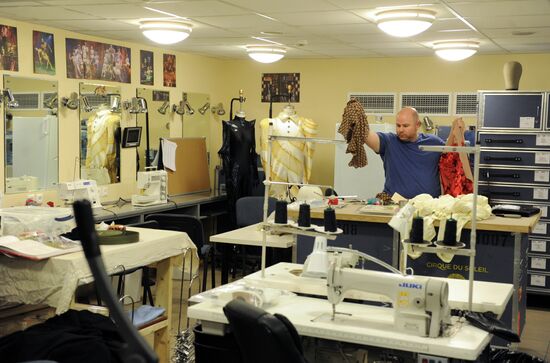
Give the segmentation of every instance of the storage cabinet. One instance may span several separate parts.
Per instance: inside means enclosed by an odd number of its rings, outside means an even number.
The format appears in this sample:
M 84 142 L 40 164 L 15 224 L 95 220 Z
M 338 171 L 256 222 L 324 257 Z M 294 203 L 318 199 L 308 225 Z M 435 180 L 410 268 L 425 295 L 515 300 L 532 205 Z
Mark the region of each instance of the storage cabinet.
M 522 261 L 522 272 L 527 273 L 526 286 L 528 293 L 550 294 L 550 218 L 547 213 L 550 203 L 550 119 L 548 115 L 550 100 L 550 92 L 539 91 L 533 92 L 511 91 L 480 91 L 479 96 L 478 140 L 481 147 L 479 184 L 479 193 L 489 197 L 491 204 L 520 204 L 536 206 L 542 210 L 541 219 L 529 237 L 526 260 Z

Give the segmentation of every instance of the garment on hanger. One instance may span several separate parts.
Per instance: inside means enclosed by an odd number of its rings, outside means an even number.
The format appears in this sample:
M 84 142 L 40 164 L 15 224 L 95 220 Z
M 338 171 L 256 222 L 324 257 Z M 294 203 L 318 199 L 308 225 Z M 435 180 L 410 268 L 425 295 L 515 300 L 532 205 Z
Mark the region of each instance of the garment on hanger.
M 117 160 L 117 133 L 120 126 L 120 122 L 121 118 L 120 114 L 111 112 L 108 108 L 100 108 L 88 119 L 87 126 L 87 146 L 85 167 L 89 170 L 97 170 L 106 169 L 111 183 L 117 182 L 118 169 Z
M 269 119 L 265 119 L 260 122 L 261 132 L 260 145 L 261 143 L 261 157 L 264 170 L 267 170 L 267 158 L 271 156 L 270 163 L 270 173 L 271 181 L 279 182 L 302 183 L 309 183 L 312 167 L 312 160 L 314 152 L 315 144 L 311 142 L 283 140 L 274 140 L 271 144 L 271 155 L 268 155 L 268 144 L 269 126 L 272 122 L 272 135 L 279 136 L 304 137 L 315 137 L 317 133 L 317 124 L 312 120 L 292 114 L 292 115 L 286 110 L 279 114 L 277 118 Z M 270 195 L 280 199 L 288 199 L 288 187 L 284 185 L 273 185 L 270 189 Z
M 463 169 L 463 162 L 468 162 L 467 158 L 463 161 L 458 152 L 452 152 L 440 154 L 439 166 L 442 190 L 443 194 L 448 194 L 455 197 L 459 195 L 473 193 L 473 182 L 467 178 Z M 454 144 L 450 146 L 458 146 Z
M 352 153 L 352 160 L 347 164 L 351 167 L 359 168 L 366 166 L 368 163 L 366 152 L 363 145 L 365 143 L 369 130 L 369 126 L 364 111 L 363 107 L 357 100 L 353 99 L 347 103 L 342 116 L 342 121 L 338 131 L 345 138 L 348 145 L 346 153 Z
M 222 161 L 226 184 L 226 190 L 228 202 L 228 213 L 232 224 L 236 225 L 236 202 L 239 198 L 251 195 L 254 185 L 258 184 L 257 156 L 255 148 L 255 120 L 248 121 L 241 117 L 235 116 L 231 121 L 223 121 L 223 143 L 218 153 Z

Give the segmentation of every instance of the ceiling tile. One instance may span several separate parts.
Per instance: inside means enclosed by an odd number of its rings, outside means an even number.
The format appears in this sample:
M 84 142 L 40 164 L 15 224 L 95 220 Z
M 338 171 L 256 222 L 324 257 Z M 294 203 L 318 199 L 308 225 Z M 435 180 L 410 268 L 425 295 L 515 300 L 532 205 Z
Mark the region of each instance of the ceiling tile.
M 320 35 L 328 35 L 341 34 L 345 35 L 350 34 L 373 34 L 380 33 L 380 31 L 375 24 L 364 22 L 366 23 L 346 24 L 322 25 L 315 25 L 301 26 L 297 27 L 297 29 L 306 33 L 310 33 Z
M 274 23 L 278 23 L 278 22 L 253 14 L 251 15 L 228 16 L 212 17 L 214 16 L 203 17 L 194 17 L 193 21 L 194 20 L 210 25 L 230 29 L 233 27 L 272 27 Z
M 231 4 L 269 15 L 268 13 L 285 13 L 291 11 L 299 12 L 320 11 L 337 10 L 337 7 L 324 0 L 279 0 L 271 1 L 249 0 L 222 0 L 226 3 Z
M 348 43 L 377 43 L 392 42 L 396 43 L 403 44 L 403 38 L 393 37 L 386 34 L 382 32 L 377 32 L 379 33 L 374 33 L 361 35 L 357 34 L 338 34 L 330 35 L 330 38 L 340 41 Z
M 167 12 L 183 17 L 208 16 L 236 15 L 249 14 L 252 12 L 251 11 L 218 1 L 208 0 L 204 0 L 202 1 L 182 1 L 175 3 L 176 2 L 157 3 L 147 4 L 148 7 Z
M 319 50 L 318 53 L 329 56 L 333 58 L 354 58 L 375 57 L 380 57 L 380 54 L 372 51 L 362 49 L 346 50 L 337 50 L 327 49 L 325 50 Z
M 159 17 L 159 13 L 146 9 L 143 7 L 135 5 L 123 4 L 108 4 L 100 6 L 90 5 L 68 6 L 64 8 L 92 15 L 98 17 L 109 19 L 145 18 Z
M 69 0 L 39 0 L 41 4 L 54 6 L 67 5 L 92 5 L 97 4 L 95 5 L 106 4 L 123 4 L 126 2 L 123 0 Z
M 46 20 L 87 19 L 93 19 L 97 17 L 90 15 L 81 13 L 57 7 L 39 6 L 27 6 L 23 7 L 18 7 L 2 8 L 2 16 L 16 19 L 27 20 L 37 19 L 38 20 Z
M 480 3 L 476 2 L 460 3 L 455 4 L 451 7 L 463 17 L 490 17 L 513 16 L 540 14 L 550 14 L 550 1 L 546 0 L 505 1 L 499 0 L 501 1 L 489 1 Z
M 546 27 L 550 22 L 550 14 L 546 15 L 531 15 L 515 16 L 493 17 L 472 17 L 466 19 L 481 30 L 493 28 L 505 28 L 528 27 Z
M 488 29 L 484 30 L 484 34 L 490 37 L 498 37 L 502 38 L 507 37 L 512 37 L 516 38 L 516 41 L 521 42 L 523 39 L 535 36 L 550 36 L 550 26 L 548 27 L 540 27 L 534 28 L 530 27 L 524 28 L 518 27 L 514 28 L 494 29 Z M 513 32 L 521 32 L 523 33 L 532 32 L 535 34 L 529 35 L 514 35 Z
M 390 49 L 384 47 L 380 48 L 375 48 L 371 49 L 372 51 L 388 57 L 414 56 L 429 56 L 434 55 L 433 50 L 424 48 L 410 49 L 404 49 L 394 48 Z
M 110 20 L 54 20 L 47 23 L 48 26 L 65 29 L 78 30 L 82 30 L 95 31 L 99 30 L 104 31 L 132 30 L 136 31 L 137 29 L 136 25 L 130 24 L 122 21 Z M 111 36 L 112 36 L 117 34 L 110 32 Z
M 43 5 L 36 1 L 1 1 L 0 3 L 0 7 L 11 7 L 30 6 L 38 6 Z
M 354 14 L 344 11 L 330 11 L 324 12 L 316 11 L 318 12 L 298 13 L 292 13 L 278 14 L 278 20 L 287 24 L 299 26 L 314 25 L 350 24 L 359 23 L 367 23 L 367 21 Z

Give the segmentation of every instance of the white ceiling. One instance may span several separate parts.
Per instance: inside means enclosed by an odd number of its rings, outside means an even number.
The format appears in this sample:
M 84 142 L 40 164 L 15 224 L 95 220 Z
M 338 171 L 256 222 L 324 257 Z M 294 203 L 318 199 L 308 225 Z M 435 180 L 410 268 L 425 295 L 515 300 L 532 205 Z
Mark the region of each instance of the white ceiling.
M 430 46 L 434 41 L 458 39 L 480 41 L 480 54 L 527 53 L 539 53 L 550 52 L 550 0 L 427 0 L 423 3 L 409 0 L 382 1 L 378 0 L 132 0 L 53 0 L 19 1 L 0 0 L 0 16 L 112 39 L 151 44 L 139 31 L 137 21 L 147 18 L 168 18 L 167 13 L 186 18 L 195 25 L 191 36 L 182 43 L 166 48 L 210 56 L 228 58 L 245 58 L 244 45 L 268 43 L 252 38 L 258 37 L 287 46 L 287 58 L 333 58 L 354 57 L 420 56 L 434 54 Z M 437 18 L 430 30 L 411 38 L 395 38 L 382 33 L 373 22 L 373 13 L 381 7 L 419 6 L 437 11 Z

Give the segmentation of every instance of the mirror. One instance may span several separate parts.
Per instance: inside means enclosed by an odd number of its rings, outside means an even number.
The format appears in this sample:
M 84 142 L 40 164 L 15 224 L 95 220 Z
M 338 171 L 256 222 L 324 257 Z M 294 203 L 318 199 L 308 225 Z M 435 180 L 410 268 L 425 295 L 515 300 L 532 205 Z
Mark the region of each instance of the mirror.
M 4 74 L 4 90 L 10 89 L 19 107 L 15 107 L 15 101 L 10 107 L 4 97 L 5 163 L 5 194 L 16 193 L 53 188 L 58 182 L 58 85 L 56 81 L 19 77 Z
M 166 138 L 171 136 L 170 133 L 173 127 L 169 94 L 169 91 L 164 91 L 141 88 L 137 88 L 136 96 L 142 98 L 146 101 L 148 112 L 146 113 L 137 114 L 137 126 L 142 126 L 142 136 L 140 145 L 138 148 L 138 171 L 144 171 L 146 166 L 150 166 L 155 158 L 159 150 L 160 138 Z
M 187 93 L 183 93 L 183 100 L 187 99 L 189 107 L 186 107 L 185 113 L 183 115 L 183 137 L 206 137 L 206 141 L 207 151 L 209 151 L 210 141 L 210 128 L 211 106 L 209 94 L 197 93 Z
M 80 100 L 79 104 L 80 116 L 80 178 L 96 180 L 98 185 L 102 185 L 120 182 L 120 143 L 121 133 L 120 129 L 121 113 L 120 87 L 96 84 L 80 83 Z

